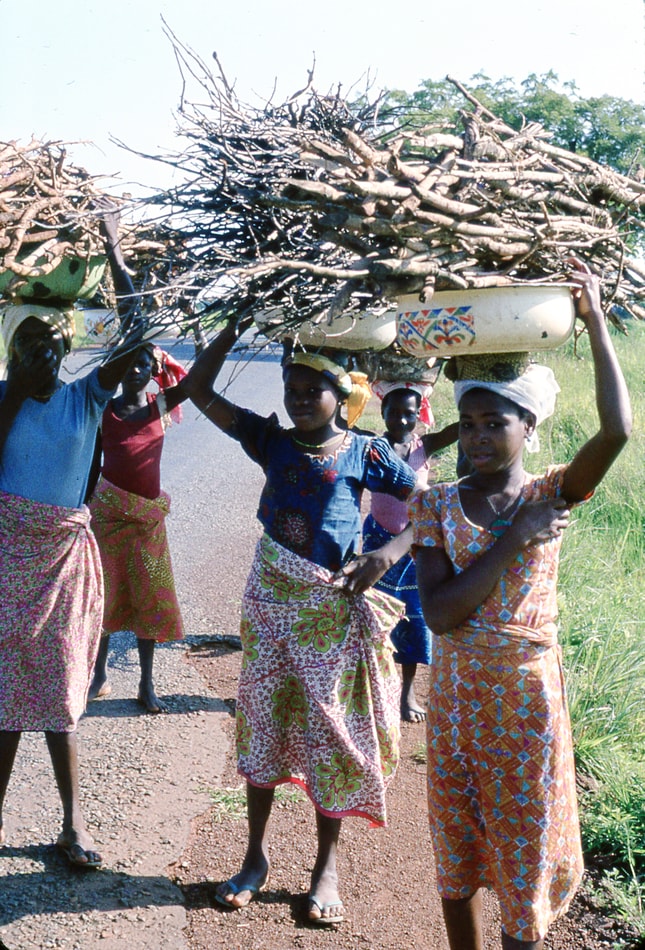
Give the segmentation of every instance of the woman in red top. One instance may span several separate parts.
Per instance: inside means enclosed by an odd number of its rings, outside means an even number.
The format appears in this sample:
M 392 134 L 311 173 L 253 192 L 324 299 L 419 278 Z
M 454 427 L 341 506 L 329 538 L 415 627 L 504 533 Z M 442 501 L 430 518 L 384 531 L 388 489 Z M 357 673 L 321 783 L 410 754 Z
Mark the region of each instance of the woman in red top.
M 152 674 L 155 643 L 182 639 L 183 628 L 174 582 L 164 520 L 170 509 L 170 496 L 161 490 L 160 475 L 165 425 L 168 414 L 185 399 L 181 383 L 161 391 L 156 396 L 146 390 L 154 374 L 158 349 L 149 344 L 142 347 L 135 362 L 123 380 L 121 395 L 110 401 L 103 415 L 101 437 L 103 457 L 102 474 L 91 501 L 92 524 L 100 549 L 105 585 L 105 604 L 103 634 L 89 695 L 93 699 L 108 695 L 107 662 L 110 634 L 122 630 L 132 630 L 137 638 L 141 670 L 138 699 L 148 713 L 160 713 L 165 708 L 155 693 Z

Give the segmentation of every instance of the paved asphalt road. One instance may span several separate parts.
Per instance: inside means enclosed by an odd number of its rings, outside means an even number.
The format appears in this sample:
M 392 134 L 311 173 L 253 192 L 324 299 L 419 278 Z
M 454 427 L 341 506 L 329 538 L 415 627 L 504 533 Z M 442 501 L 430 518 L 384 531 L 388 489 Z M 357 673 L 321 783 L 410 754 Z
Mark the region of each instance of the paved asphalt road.
M 171 514 L 167 522 L 178 592 L 187 634 L 238 634 L 239 610 L 243 586 L 260 530 L 255 513 L 263 481 L 262 471 L 245 454 L 236 442 L 224 435 L 189 402 L 183 405 L 183 423 L 171 427 L 166 436 L 162 465 L 162 485 L 172 498 Z M 221 373 L 218 389 L 238 404 L 268 415 L 274 410 L 286 421 L 282 403 L 282 386 L 278 356 L 265 351 L 228 359 Z M 188 365 L 193 355 L 192 344 L 170 342 L 161 344 L 176 358 Z M 68 357 L 70 370 L 87 364 L 87 353 Z

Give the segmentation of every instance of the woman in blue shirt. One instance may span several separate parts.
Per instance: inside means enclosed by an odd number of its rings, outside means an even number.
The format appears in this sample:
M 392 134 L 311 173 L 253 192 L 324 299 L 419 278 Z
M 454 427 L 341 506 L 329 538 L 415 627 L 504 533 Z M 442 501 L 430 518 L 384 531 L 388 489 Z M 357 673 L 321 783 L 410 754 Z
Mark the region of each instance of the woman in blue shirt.
M 72 311 L 34 302 L 4 308 L 1 329 L 8 357 L 8 377 L 0 386 L 0 591 L 3 605 L 0 615 L 0 844 L 5 838 L 2 809 L 22 731 L 44 731 L 63 807 L 62 830 L 57 843 L 72 865 L 84 868 L 98 867 L 102 860 L 84 823 L 79 797 L 76 725 L 85 707 L 87 692 L 101 632 L 103 589 L 99 556 L 84 502 L 98 423 L 104 408 L 132 361 L 141 326 L 133 320 L 128 343 L 89 375 L 66 386 L 58 377 L 63 358 L 71 348 L 73 332 Z M 118 292 L 123 288 L 115 215 L 104 216 L 107 248 Z M 127 299 L 118 308 L 124 317 L 131 312 Z

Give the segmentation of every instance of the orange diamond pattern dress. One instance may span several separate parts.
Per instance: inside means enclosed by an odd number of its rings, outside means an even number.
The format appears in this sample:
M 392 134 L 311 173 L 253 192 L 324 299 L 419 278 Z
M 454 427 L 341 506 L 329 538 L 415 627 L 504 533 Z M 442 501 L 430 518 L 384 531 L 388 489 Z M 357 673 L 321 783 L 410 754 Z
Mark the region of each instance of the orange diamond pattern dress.
M 499 898 L 503 931 L 520 942 L 542 940 L 551 922 L 565 911 L 580 882 L 583 868 L 577 808 L 572 740 L 557 634 L 556 582 L 561 538 L 527 547 L 500 578 L 488 598 L 463 623 L 443 636 L 434 636 L 428 707 L 428 799 L 430 824 L 440 896 L 447 899 L 468 898 L 481 886 L 493 889 Z M 468 522 L 460 503 L 458 483 L 438 485 L 415 497 L 410 506 L 415 548 L 443 546 L 457 574 L 496 542 L 489 530 Z M 559 465 L 540 476 L 526 475 L 521 504 L 559 495 L 565 468 Z

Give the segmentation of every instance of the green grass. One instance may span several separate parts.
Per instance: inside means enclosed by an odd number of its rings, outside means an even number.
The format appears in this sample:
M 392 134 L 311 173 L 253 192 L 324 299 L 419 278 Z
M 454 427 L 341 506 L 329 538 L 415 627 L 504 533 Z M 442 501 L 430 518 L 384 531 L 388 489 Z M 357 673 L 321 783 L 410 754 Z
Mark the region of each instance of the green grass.
M 212 818 L 215 823 L 221 823 L 227 820 L 239 820 L 245 818 L 247 814 L 246 803 L 246 792 L 245 787 L 241 786 L 237 788 L 221 788 L 209 789 L 208 793 L 212 803 Z
M 427 764 L 427 748 L 426 743 L 424 740 L 417 743 L 411 754 L 411 758 L 414 763 L 422 765 Z
M 221 823 L 228 820 L 235 821 L 247 818 L 246 791 L 246 786 L 239 786 L 234 788 L 221 788 L 209 789 L 208 793 L 212 803 L 212 818 L 215 823 Z M 288 784 L 277 786 L 274 793 L 274 807 L 287 808 L 306 800 L 306 795 L 299 787 Z

